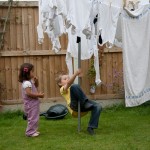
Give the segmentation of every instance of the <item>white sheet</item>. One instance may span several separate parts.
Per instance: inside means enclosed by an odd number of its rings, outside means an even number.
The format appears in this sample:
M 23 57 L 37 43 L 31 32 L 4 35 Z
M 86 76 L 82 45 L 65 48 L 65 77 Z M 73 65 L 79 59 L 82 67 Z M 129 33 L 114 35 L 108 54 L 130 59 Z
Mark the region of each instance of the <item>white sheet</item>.
M 150 33 L 147 32 L 150 32 L 150 5 L 147 5 L 143 6 L 143 11 L 141 14 L 141 8 L 139 9 L 139 13 L 138 17 L 134 18 L 133 17 L 133 16 L 137 16 L 138 11 L 137 9 L 134 15 L 134 11 L 130 12 L 131 14 L 132 12 L 132 17 L 124 10 L 122 14 L 122 24 L 123 52 L 123 61 L 124 77 L 125 97 L 125 102 L 127 107 L 137 106 L 149 100 L 150 100 Z

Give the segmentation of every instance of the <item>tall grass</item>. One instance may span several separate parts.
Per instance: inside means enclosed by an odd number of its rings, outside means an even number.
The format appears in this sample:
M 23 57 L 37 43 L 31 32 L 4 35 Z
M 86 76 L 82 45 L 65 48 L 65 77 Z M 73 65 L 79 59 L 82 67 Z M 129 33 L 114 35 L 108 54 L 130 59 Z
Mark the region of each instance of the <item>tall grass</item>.
M 91 137 L 86 130 L 90 114 L 82 118 L 81 123 L 81 132 L 77 131 L 78 120 L 73 118 L 68 114 L 64 119 L 60 120 L 48 120 L 43 117 L 40 118 L 39 131 L 40 129 L 41 134 L 39 137 L 33 138 L 29 138 L 24 135 L 27 122 L 22 119 L 22 112 L 19 111 L 15 112 L 0 113 L 0 150 L 150 150 L 150 102 L 145 104 L 138 107 L 130 108 L 126 108 L 123 106 L 117 105 L 110 108 L 103 109 L 100 119 L 99 124 L 99 128 L 95 130 L 97 135 Z

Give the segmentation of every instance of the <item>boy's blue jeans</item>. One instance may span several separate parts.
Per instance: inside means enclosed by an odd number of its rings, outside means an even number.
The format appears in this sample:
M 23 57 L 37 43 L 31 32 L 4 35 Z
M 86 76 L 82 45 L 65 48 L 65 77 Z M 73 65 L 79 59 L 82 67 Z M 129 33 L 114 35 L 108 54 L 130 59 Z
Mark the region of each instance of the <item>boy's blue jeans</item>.
M 81 109 L 82 112 L 82 108 L 85 102 L 87 101 L 92 104 L 93 104 L 93 106 L 90 111 L 91 111 L 91 115 L 90 120 L 88 126 L 89 127 L 93 128 L 97 128 L 98 126 L 100 115 L 100 114 L 102 110 L 102 109 L 101 105 L 91 100 L 88 100 L 88 99 L 82 90 L 79 85 L 75 84 L 73 84 L 70 88 L 71 103 L 70 106 L 73 110 L 77 111 L 78 109 L 78 101 L 80 101 Z

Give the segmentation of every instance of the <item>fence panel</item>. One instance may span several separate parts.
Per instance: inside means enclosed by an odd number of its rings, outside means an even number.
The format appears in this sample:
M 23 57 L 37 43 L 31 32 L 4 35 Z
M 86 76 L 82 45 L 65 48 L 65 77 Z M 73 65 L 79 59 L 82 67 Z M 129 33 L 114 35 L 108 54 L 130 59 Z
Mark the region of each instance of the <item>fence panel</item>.
M 38 41 L 36 28 L 38 24 L 38 8 L 36 2 L 18 2 L 14 4 L 11 10 L 10 20 L 8 24 L 7 24 L 4 42 L 4 47 L 0 51 L 0 99 L 2 103 L 8 104 L 21 103 L 21 92 L 20 85 L 18 79 L 19 68 L 21 64 L 27 62 L 32 63 L 35 67 L 35 73 L 40 81 L 39 90 L 45 92 L 45 97 L 43 100 L 49 101 L 50 100 L 54 101 L 59 100 L 63 100 L 60 98 L 59 89 L 55 82 L 55 76 L 57 72 L 62 70 L 67 72 L 67 67 L 65 61 L 65 56 L 68 42 L 67 35 L 60 36 L 60 40 L 62 48 L 60 52 L 56 55 L 52 50 L 52 45 L 46 34 L 42 45 L 38 45 Z M 90 97 L 94 99 L 102 99 L 119 98 L 123 98 L 123 93 L 122 66 L 122 55 L 121 50 L 115 48 L 111 49 L 107 49 L 101 47 L 99 52 L 100 60 L 100 69 L 101 79 L 104 83 L 102 85 L 96 88 L 96 94 L 90 94 L 90 86 L 89 79 L 87 75 L 91 60 L 82 61 L 81 66 L 84 74 L 81 85 L 86 94 Z M 0 2 L 0 18 L 6 16 L 7 12 L 7 3 Z M 3 23 L 1 20 L 0 25 L 0 29 L 2 31 Z

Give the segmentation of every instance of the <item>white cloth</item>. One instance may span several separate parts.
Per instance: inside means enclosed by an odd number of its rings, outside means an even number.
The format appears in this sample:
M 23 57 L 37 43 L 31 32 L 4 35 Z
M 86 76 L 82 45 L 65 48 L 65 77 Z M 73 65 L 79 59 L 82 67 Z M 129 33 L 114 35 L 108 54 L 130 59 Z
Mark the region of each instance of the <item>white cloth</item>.
M 116 32 L 114 43 L 115 46 L 122 48 L 122 32 L 121 19 L 121 15 L 120 13 L 118 20 Z
M 114 45 L 118 47 L 122 48 L 122 34 L 121 19 L 121 15 L 120 13 L 118 20 L 116 33 L 115 38 Z M 125 8 L 125 9 L 129 14 L 130 15 L 134 17 L 139 16 L 137 15 L 141 14 L 142 11 L 143 13 L 143 9 L 146 9 L 142 6 L 144 5 L 148 5 L 149 4 L 149 0 L 141 0 L 139 3 L 139 9 L 134 11 L 134 13 L 131 12 L 133 11 L 130 11 L 129 12 L 130 8 Z
M 37 28 L 38 38 L 38 43 L 41 44 L 43 43 L 44 37 L 43 29 L 41 24 L 38 24 Z
M 54 52 L 57 53 L 58 53 L 61 47 L 60 45 L 59 38 L 62 34 L 66 33 L 65 24 L 64 25 L 64 20 L 66 17 L 66 9 L 65 0 L 50 0 L 52 1 L 46 0 L 39 0 L 39 23 L 37 27 L 38 36 L 38 40 L 39 44 L 42 44 L 44 41 L 44 36 L 43 32 L 47 33 L 49 38 L 50 38 L 53 46 L 52 50 L 56 51 Z
M 97 36 L 97 28 L 95 29 L 96 31 L 93 30 L 94 26 L 93 22 L 96 17 L 98 20 L 98 0 L 93 0 L 92 5 L 91 3 L 92 7 L 91 5 L 90 15 L 87 23 L 86 24 L 86 25 L 83 30 L 82 33 L 85 34 L 87 39 L 90 39 L 92 35 L 96 34 Z M 97 23 L 96 24 L 97 26 Z
M 23 89 L 29 88 L 28 87 L 32 88 L 32 85 L 30 81 L 25 81 L 25 83 L 24 81 L 22 85 Z
M 150 98 L 150 32 L 149 34 L 150 28 L 150 5 L 147 5 L 143 6 L 143 11 L 141 14 L 141 7 L 139 10 L 139 14 L 138 16 L 136 15 L 138 14 L 138 10 L 137 9 L 135 15 L 134 12 L 135 11 L 129 12 L 133 14 L 130 17 L 129 14 L 124 10 L 122 13 L 122 23 L 123 53 L 123 61 L 124 77 L 125 97 L 125 102 L 127 107 L 137 106 L 149 100 Z M 133 19 L 133 16 L 136 16 L 138 17 L 135 17 Z
M 85 35 L 81 34 L 81 60 L 83 60 L 90 59 L 94 54 L 94 66 L 96 71 L 96 75 L 95 82 L 98 86 L 101 82 L 100 78 L 99 61 L 98 50 L 97 45 L 97 41 L 95 36 L 92 36 L 90 40 L 88 39 L 86 39 Z M 66 57 L 66 62 L 69 72 L 70 77 L 73 73 L 72 57 L 77 58 L 78 58 L 78 44 L 76 43 L 77 35 L 72 35 L 71 30 L 70 28 L 68 31 L 68 45 Z
M 119 18 L 119 14 L 121 13 L 122 7 L 123 3 L 122 5 L 122 0 L 112 0 L 114 1 L 108 0 L 100 0 L 99 6 L 98 21 L 98 32 L 99 36 L 101 33 L 102 40 L 102 44 L 100 45 L 106 44 L 107 47 L 111 48 L 113 46 L 115 38 L 116 31 L 118 18 Z
M 67 21 L 66 21 L 68 29 L 71 25 L 72 30 L 72 34 L 73 33 L 77 35 L 80 36 L 80 35 L 87 23 L 89 18 L 92 6 L 92 1 L 94 0 L 66 0 L 67 17 Z
M 149 0 L 140 0 L 139 5 L 140 6 L 149 4 L 150 2 Z
M 133 17 L 137 17 L 143 13 L 144 13 L 145 9 L 145 7 L 143 7 L 148 5 L 142 5 L 140 6 L 138 7 L 140 8 L 133 10 L 135 11 L 132 11 L 126 7 L 125 8 L 126 12 L 130 15 L 129 16 Z
M 51 39 L 52 45 L 53 46 L 52 49 L 55 53 L 58 53 L 60 51 L 61 47 L 60 43 L 59 38 L 63 33 L 67 33 L 66 32 L 65 26 L 63 21 L 64 21 L 61 15 L 59 15 L 55 17 L 52 22 L 53 29 L 52 30 L 48 27 L 50 26 L 47 26 L 47 30 L 46 28 L 45 33 L 47 33 L 48 37 Z

